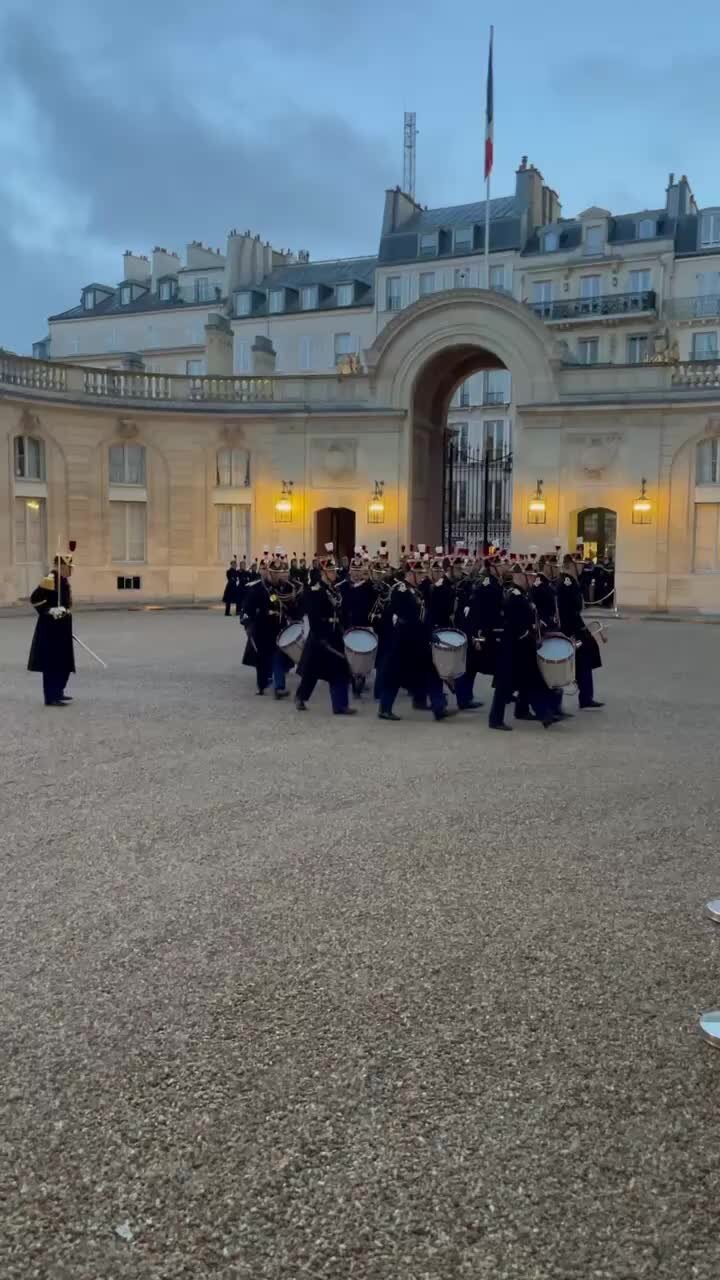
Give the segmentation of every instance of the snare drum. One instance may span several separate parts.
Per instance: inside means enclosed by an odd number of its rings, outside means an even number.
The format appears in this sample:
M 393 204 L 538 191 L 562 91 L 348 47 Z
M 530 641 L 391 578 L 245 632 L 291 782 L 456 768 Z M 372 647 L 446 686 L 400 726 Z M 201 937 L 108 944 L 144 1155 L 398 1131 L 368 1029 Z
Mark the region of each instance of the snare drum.
M 542 678 L 549 689 L 560 689 L 575 683 L 575 647 L 571 640 L 561 633 L 547 633 L 537 653 L 538 665 Z
M 277 639 L 277 647 L 293 664 L 297 664 L 302 654 L 306 637 L 302 622 L 294 622 L 280 632 Z
M 344 634 L 344 648 L 347 661 L 353 676 L 367 676 L 371 671 L 375 662 L 378 645 L 378 638 L 374 631 L 369 628 L 355 627 L 347 630 Z
M 466 634 L 456 628 L 442 628 L 433 632 L 432 641 L 432 658 L 437 672 L 443 681 L 450 683 L 463 674 L 466 669 L 467 641 Z

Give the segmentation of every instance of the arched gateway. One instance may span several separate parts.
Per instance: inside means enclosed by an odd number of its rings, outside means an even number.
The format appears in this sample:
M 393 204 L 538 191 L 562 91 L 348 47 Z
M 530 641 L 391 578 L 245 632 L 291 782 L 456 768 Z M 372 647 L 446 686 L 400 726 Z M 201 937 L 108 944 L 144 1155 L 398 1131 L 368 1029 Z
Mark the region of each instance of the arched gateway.
M 557 401 L 556 371 L 561 361 L 561 347 L 529 308 L 498 292 L 475 289 L 451 290 L 425 297 L 396 316 L 383 330 L 367 353 L 368 369 L 378 401 L 406 412 L 407 418 L 399 490 L 399 522 L 411 542 L 437 542 L 443 531 L 443 437 L 449 404 L 458 385 L 479 369 L 508 368 L 513 378 L 513 396 L 516 406 L 516 448 L 523 431 L 522 406 Z

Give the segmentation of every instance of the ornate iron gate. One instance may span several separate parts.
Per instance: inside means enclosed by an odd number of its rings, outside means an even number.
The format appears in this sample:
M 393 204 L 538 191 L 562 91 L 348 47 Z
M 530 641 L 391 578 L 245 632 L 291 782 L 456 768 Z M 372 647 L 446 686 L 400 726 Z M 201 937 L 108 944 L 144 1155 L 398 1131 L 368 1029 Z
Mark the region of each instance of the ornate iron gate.
M 512 454 L 489 439 L 484 447 L 469 447 L 455 431 L 446 430 L 444 444 L 443 501 L 443 542 L 446 547 L 465 546 L 471 551 L 489 549 L 490 545 L 507 548 L 510 542 L 512 502 Z

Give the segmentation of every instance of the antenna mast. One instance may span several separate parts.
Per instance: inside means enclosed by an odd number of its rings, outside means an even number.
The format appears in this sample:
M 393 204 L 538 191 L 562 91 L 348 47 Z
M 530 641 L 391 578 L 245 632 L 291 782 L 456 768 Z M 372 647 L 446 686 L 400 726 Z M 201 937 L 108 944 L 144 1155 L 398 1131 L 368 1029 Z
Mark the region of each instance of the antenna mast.
M 417 135 L 416 122 L 416 112 L 406 112 L 404 114 L 403 183 L 403 192 L 415 200 L 416 174 L 416 139 Z

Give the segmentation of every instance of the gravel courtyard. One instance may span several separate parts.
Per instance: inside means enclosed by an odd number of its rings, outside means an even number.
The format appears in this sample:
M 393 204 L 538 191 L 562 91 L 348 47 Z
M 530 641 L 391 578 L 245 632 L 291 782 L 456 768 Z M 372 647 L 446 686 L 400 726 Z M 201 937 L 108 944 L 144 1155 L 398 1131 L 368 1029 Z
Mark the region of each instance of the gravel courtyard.
M 4 1280 L 356 1280 L 660 1280 L 718 1280 L 720 1055 L 694 1034 L 699 1009 L 720 1002 L 720 927 L 702 919 L 703 899 L 720 888 L 720 627 L 687 623 L 611 621 L 597 693 L 608 705 L 547 731 L 528 723 L 505 735 L 487 731 L 485 710 L 440 725 L 400 701 L 401 725 L 378 723 L 370 703 L 352 721 L 331 717 L 325 686 L 319 686 L 307 714 L 253 694 L 253 673 L 241 668 L 241 628 L 217 612 L 77 613 L 76 632 L 110 664 L 104 673 L 80 651 L 68 709 L 44 709 L 39 678 L 25 672 L 32 617 L 0 618 L 0 749 L 2 761 L 0 951 L 0 1274 Z

